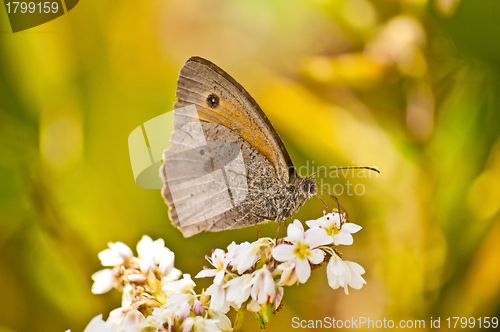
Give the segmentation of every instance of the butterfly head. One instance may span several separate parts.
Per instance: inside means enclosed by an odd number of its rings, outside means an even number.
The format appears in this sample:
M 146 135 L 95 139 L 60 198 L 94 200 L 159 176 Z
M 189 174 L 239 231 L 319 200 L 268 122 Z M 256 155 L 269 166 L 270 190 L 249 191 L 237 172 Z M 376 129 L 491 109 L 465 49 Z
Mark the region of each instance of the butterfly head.
M 308 177 L 298 178 L 298 191 L 308 199 L 318 193 L 318 186 L 315 179 L 313 178 Z

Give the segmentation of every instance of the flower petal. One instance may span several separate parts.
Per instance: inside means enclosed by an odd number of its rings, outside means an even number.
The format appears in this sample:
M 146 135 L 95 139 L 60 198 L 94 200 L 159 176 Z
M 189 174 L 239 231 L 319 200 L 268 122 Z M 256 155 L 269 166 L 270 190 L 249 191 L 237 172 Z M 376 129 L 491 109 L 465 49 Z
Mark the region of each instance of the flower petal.
M 123 263 L 123 259 L 112 250 L 112 249 L 108 248 L 98 253 L 98 256 L 101 261 L 102 266 L 115 266 L 119 265 Z
M 357 274 L 361 275 L 365 273 L 365 271 L 363 267 L 357 263 L 350 261 L 346 261 L 346 262 L 352 271 L 353 269 Z
M 140 256 L 147 254 L 149 254 L 149 249 L 153 242 L 152 238 L 147 235 L 143 235 L 142 239 L 139 241 L 136 248 L 139 255 Z
M 211 310 L 209 310 L 208 313 L 208 317 L 213 319 L 217 321 L 216 323 L 220 330 L 225 331 L 230 331 L 232 330 L 231 323 L 230 319 L 225 315 L 223 313 Z
M 116 242 L 114 243 L 108 243 L 109 247 L 123 259 L 124 261 L 131 257 L 133 257 L 133 253 L 131 249 L 125 244 L 121 242 Z
M 222 271 L 218 271 L 215 277 L 213 283 L 214 281 L 214 284 L 220 285 L 223 279 L 225 274 L 225 270 L 220 270 Z
M 226 300 L 225 291 L 220 285 L 212 284 L 207 290 L 207 294 L 211 294 L 210 305 L 210 309 L 216 310 L 225 313 L 230 310 L 229 309 L 229 304 Z
M 327 266 L 327 271 L 328 271 L 334 275 L 339 276 L 345 273 L 345 271 L 347 267 L 345 263 L 335 254 L 330 258 L 330 260 Z
M 278 261 L 285 261 L 290 260 L 296 257 L 294 253 L 293 254 L 294 246 L 287 244 L 281 244 L 272 249 L 272 256 Z
M 287 233 L 287 238 L 290 242 L 294 242 L 301 241 L 304 239 L 304 230 L 302 225 L 300 221 L 296 219 L 293 223 L 288 226 Z
M 139 311 L 135 309 L 131 309 L 126 315 L 123 321 L 122 326 L 122 327 L 126 327 L 128 326 L 130 327 L 138 325 L 146 321 L 146 319 L 143 314 Z
M 110 269 L 106 269 L 95 272 L 92 276 L 92 280 L 94 280 L 94 284 L 92 286 L 92 290 L 91 290 L 93 294 L 102 294 L 107 292 L 113 288 L 113 284 L 115 279 L 114 271 Z
M 309 228 L 314 228 L 321 227 L 324 225 L 317 220 L 309 220 L 305 222 L 306 224 Z
M 227 288 L 226 295 L 226 300 L 230 302 L 234 302 L 238 308 L 242 306 L 240 305 L 247 300 L 251 293 L 252 277 L 249 273 L 242 276 L 232 279 L 225 284 L 222 288 Z
M 312 264 L 319 264 L 323 261 L 325 253 L 320 249 L 314 249 L 309 252 L 312 254 L 307 257 Z
M 334 244 L 337 245 L 351 245 L 353 242 L 353 238 L 351 234 L 349 233 L 338 233 L 333 236 Z
M 197 278 L 214 277 L 217 275 L 217 270 L 215 269 L 203 269 L 194 277 Z
M 153 271 L 156 269 L 156 265 L 152 256 L 145 256 L 142 260 L 140 264 L 141 269 L 143 273 L 147 274 L 150 270 L 154 270 Z
M 311 270 L 308 259 L 301 260 L 303 259 L 296 259 L 295 262 L 296 262 L 296 266 L 295 268 L 297 277 L 300 283 L 305 283 L 308 279 L 309 278 L 311 273 Z
M 338 276 L 334 274 L 329 270 L 331 269 L 327 269 L 327 277 L 329 286 L 333 289 L 336 289 L 340 287 L 341 286 Z
M 304 238 L 304 242 L 310 245 L 310 247 L 314 248 L 323 245 L 329 244 L 333 242 L 333 240 L 331 236 L 329 236 L 324 228 L 312 228 L 305 232 Z
M 362 288 L 363 285 L 367 283 L 366 282 L 363 277 L 357 274 L 352 274 L 352 278 L 350 283 L 348 285 L 354 289 L 358 289 Z
M 260 305 L 256 301 L 252 299 L 247 305 L 247 310 L 251 311 L 252 312 L 257 312 L 261 309 Z
M 327 216 L 336 224 L 334 225 L 340 226 L 341 222 L 341 215 L 339 213 L 335 212 L 333 213 L 331 213 Z
M 102 314 L 99 315 L 94 317 L 89 323 L 84 330 L 84 332 L 98 332 L 96 331 L 105 332 L 109 332 L 118 331 L 118 326 L 110 322 L 107 322 L 102 319 Z
M 165 276 L 169 275 L 173 269 L 174 268 L 175 254 L 172 252 L 167 252 L 160 262 L 159 267 L 160 272 Z
M 340 231 L 342 233 L 355 233 L 362 229 L 362 227 L 356 224 L 350 223 L 345 223 L 342 227 Z
M 182 329 L 183 332 L 187 332 L 191 331 L 194 324 L 194 318 L 192 317 L 190 317 L 183 321 L 181 325 Z

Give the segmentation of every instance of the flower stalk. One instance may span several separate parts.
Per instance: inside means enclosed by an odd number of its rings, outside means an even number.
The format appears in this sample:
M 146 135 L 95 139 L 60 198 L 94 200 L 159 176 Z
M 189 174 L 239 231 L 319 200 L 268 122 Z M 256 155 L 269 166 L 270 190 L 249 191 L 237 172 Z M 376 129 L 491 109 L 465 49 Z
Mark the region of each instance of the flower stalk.
M 246 311 L 246 305 L 242 305 L 242 306 L 237 312 L 235 320 L 233 327 L 233 332 L 239 332 L 241 329 L 243 325 L 244 318 Z

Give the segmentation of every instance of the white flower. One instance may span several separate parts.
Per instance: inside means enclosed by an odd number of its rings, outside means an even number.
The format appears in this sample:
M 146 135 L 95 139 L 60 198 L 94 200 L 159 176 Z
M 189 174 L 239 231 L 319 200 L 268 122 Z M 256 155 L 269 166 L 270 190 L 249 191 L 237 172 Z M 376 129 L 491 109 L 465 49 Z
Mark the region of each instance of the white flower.
M 181 327 L 183 332 L 187 332 L 191 331 L 198 332 L 219 332 L 221 331 L 217 325 L 217 321 L 213 319 L 206 319 L 200 316 L 194 317 L 189 317 L 182 323 Z
M 124 330 L 135 331 L 140 331 L 142 330 L 141 326 L 146 322 L 146 319 L 143 314 L 139 311 L 135 309 L 131 309 L 126 315 L 121 326 Z
M 91 290 L 93 294 L 102 294 L 107 292 L 113 288 L 118 286 L 118 280 L 115 275 L 115 272 L 111 269 L 104 269 L 94 273 L 91 277 L 94 282 L 92 286 L 92 290 Z
M 230 302 L 234 302 L 238 309 L 240 308 L 243 302 L 247 300 L 251 293 L 252 288 L 251 287 L 253 283 L 253 278 L 251 274 L 244 274 L 244 275 L 232 279 L 227 282 L 224 286 L 224 288 L 227 288 L 227 294 L 226 299 Z
M 272 254 L 275 259 L 282 262 L 292 260 L 294 260 L 295 266 L 295 272 L 300 283 L 303 283 L 307 281 L 311 273 L 309 262 L 313 264 L 318 264 L 322 262 L 324 257 L 324 252 L 320 249 L 313 249 L 321 245 L 331 243 L 331 240 L 321 228 L 312 228 L 305 232 L 301 223 L 297 219 L 293 223 L 288 226 L 286 240 L 293 243 L 291 244 L 281 244 L 272 249 Z
M 216 269 L 210 269 L 206 268 L 206 267 L 195 276 L 195 278 L 214 277 L 214 284 L 220 285 L 224 277 L 229 260 L 225 253 L 222 249 L 216 249 L 212 252 L 212 256 L 210 258 L 207 254 L 205 257 Z
M 113 332 L 118 331 L 118 325 L 108 322 L 104 321 L 102 318 L 102 314 L 100 314 L 92 319 L 89 323 L 84 330 L 84 332 Z
M 160 239 L 153 241 L 148 235 L 144 235 L 142 239 L 138 242 L 137 247 L 138 256 L 141 263 L 141 270 L 147 274 L 149 270 L 153 270 L 156 269 L 156 265 L 161 263 L 165 256 L 170 253 L 169 264 L 171 259 L 173 268 L 173 258 L 170 256 L 174 254 L 169 249 L 164 246 L 164 240 Z
M 124 308 L 120 307 L 111 311 L 107 320 L 108 323 L 112 323 L 118 325 L 116 326 L 120 326 L 123 322 L 124 319 L 130 308 Z
M 298 278 L 295 271 L 295 260 L 291 260 L 283 263 L 279 265 L 278 266 L 274 272 L 275 273 L 281 273 L 281 277 L 279 283 L 281 285 L 291 286 L 296 283 L 298 283 Z
M 175 293 L 194 293 L 194 288 L 196 285 L 189 274 L 184 274 L 183 276 L 184 278 L 179 280 L 168 282 L 163 285 L 162 284 L 162 289 L 165 293 L 168 297 L 169 296 Z
M 211 296 L 210 301 L 210 309 L 211 309 L 223 312 L 223 313 L 227 313 L 229 310 L 230 303 L 226 300 L 226 293 L 225 289 L 223 289 L 221 285 L 218 285 L 214 283 L 207 289 L 206 293 L 210 295 Z
M 175 321 L 177 317 L 176 313 L 174 311 L 164 308 L 155 308 L 152 314 L 156 321 L 162 325 L 166 324 L 167 328 L 171 328 L 174 324 Z
M 189 312 L 191 307 L 195 300 L 195 295 L 186 293 L 174 293 L 168 298 L 166 303 L 164 306 L 166 309 L 174 311 L 177 315 L 186 318 L 189 316 Z
M 106 249 L 98 254 L 99 259 L 100 259 L 103 266 L 117 266 L 122 264 L 133 256 L 132 250 L 128 246 L 121 242 L 117 242 L 115 243 L 109 242 L 108 245 L 110 248 Z
M 254 280 L 251 292 L 252 299 L 261 305 L 270 303 L 274 301 L 276 293 L 276 285 L 272 276 L 271 272 L 265 266 L 255 271 Z
M 334 212 L 325 215 L 317 220 L 310 220 L 305 223 L 311 228 L 315 228 L 319 227 L 325 231 L 327 235 L 331 237 L 334 245 L 351 245 L 353 242 L 353 238 L 351 234 L 359 231 L 362 227 L 358 225 L 351 223 L 345 222 L 345 218 L 339 213 Z
M 154 263 L 157 264 L 161 261 L 164 255 L 170 251 L 164 244 L 164 240 L 160 238 L 155 241 L 152 240 L 150 236 L 144 235 L 140 241 L 138 242 L 137 247 L 138 256 L 141 260 L 145 257 L 149 257 L 153 258 Z
M 333 254 L 327 266 L 327 276 L 329 285 L 334 289 L 336 289 L 340 287 L 344 287 L 345 293 L 348 294 L 348 285 L 355 289 L 360 289 L 367 282 L 360 276 L 366 272 L 360 265 L 354 262 L 347 261 L 343 261 L 337 254 Z
M 232 331 L 232 326 L 231 321 L 226 315 L 221 312 L 209 309 L 207 313 L 208 318 L 214 319 L 216 321 L 216 325 L 223 331 Z
M 253 266 L 262 256 L 265 250 L 268 249 L 272 241 L 271 239 L 267 238 L 262 238 L 252 243 L 246 242 L 241 243 L 240 245 L 236 246 L 234 256 L 230 264 L 237 270 L 238 274 L 243 274 L 247 270 Z

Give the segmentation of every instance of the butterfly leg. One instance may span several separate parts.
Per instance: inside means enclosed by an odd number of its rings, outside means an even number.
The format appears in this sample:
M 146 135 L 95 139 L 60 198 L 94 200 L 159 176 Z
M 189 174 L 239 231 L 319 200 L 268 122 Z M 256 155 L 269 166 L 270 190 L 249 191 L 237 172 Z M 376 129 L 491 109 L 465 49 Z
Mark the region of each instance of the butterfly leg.
M 316 195 L 318 198 L 326 208 L 328 210 L 332 210 L 332 211 L 334 210 L 330 208 L 325 202 L 319 194 L 316 194 Z
M 254 224 L 257 231 L 257 240 L 261 239 L 260 238 L 260 230 L 258 226 L 258 224 L 253 215 L 251 217 L 252 221 Z
M 279 234 L 280 236 L 281 222 L 283 221 L 279 220 L 275 220 L 278 222 L 278 228 L 276 236 L 276 242 L 275 240 L 276 245 L 278 244 Z

